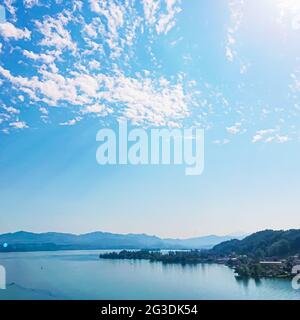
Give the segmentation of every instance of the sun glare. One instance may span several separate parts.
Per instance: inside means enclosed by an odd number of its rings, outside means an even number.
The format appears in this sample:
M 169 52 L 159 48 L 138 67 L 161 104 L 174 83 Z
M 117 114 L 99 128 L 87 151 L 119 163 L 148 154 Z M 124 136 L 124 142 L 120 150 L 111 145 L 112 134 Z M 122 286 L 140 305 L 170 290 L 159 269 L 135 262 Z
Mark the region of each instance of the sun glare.
M 287 10 L 291 12 L 295 12 L 299 10 L 300 10 L 300 0 L 278 0 L 278 7 L 282 10 Z

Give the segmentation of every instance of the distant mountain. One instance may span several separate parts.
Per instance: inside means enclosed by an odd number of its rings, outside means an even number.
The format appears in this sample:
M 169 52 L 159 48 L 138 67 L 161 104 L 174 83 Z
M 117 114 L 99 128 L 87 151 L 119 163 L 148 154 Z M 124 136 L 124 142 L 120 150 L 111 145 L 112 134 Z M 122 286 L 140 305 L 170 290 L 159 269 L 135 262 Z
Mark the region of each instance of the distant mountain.
M 231 236 L 215 236 L 215 235 L 186 239 L 163 239 L 155 236 L 151 236 L 144 234 L 118 234 L 103 232 L 96 232 L 79 235 L 64 233 L 57 233 L 53 232 L 43 233 L 35 233 L 21 231 L 14 233 L 9 233 L 0 235 L 0 252 L 17 251 L 43 251 L 66 250 L 80 250 L 103 249 L 176 249 L 209 249 L 219 243 L 233 239 Z M 2 245 L 7 243 L 7 247 Z
M 221 236 L 212 235 L 208 236 L 205 236 L 186 239 L 166 239 L 163 241 L 169 245 L 167 246 L 174 247 L 183 247 L 191 249 L 203 248 L 207 248 L 207 249 L 211 248 L 217 244 L 234 239 L 235 239 L 235 237 L 231 236 Z M 240 239 L 243 237 L 241 236 L 236 239 Z
M 240 240 L 235 239 L 221 243 L 213 247 L 212 251 L 217 254 L 221 254 L 226 255 L 234 253 L 239 254 L 252 255 L 256 257 L 282 257 L 296 254 L 300 254 L 300 230 L 293 229 L 293 230 L 284 231 L 282 230 L 279 231 L 267 230 L 255 233 Z

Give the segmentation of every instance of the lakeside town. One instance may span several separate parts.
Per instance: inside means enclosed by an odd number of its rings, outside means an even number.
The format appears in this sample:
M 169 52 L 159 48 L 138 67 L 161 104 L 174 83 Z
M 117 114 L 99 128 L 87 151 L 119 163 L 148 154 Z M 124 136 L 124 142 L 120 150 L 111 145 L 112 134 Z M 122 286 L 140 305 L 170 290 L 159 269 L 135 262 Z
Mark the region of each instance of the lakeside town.
M 257 258 L 246 255 L 231 254 L 226 256 L 217 255 L 209 251 L 200 250 L 182 251 L 173 251 L 163 252 L 159 250 L 143 250 L 135 251 L 121 250 L 123 251 L 100 254 L 99 258 L 104 259 L 118 259 L 141 260 L 148 260 L 151 262 L 161 262 L 165 264 L 177 264 L 186 265 L 191 264 L 212 263 L 223 264 L 233 269 L 237 277 L 249 277 L 258 279 L 261 278 L 292 278 L 296 274 L 292 273 L 296 266 L 300 266 L 300 255 L 295 255 L 284 258 L 275 257 L 266 257 L 262 259 Z

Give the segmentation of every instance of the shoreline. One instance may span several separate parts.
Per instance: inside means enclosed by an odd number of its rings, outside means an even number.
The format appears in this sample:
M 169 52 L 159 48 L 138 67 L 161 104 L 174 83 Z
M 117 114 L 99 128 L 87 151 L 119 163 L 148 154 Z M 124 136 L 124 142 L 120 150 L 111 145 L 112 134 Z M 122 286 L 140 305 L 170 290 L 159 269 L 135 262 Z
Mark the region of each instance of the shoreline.
M 147 260 L 150 262 L 160 262 L 163 264 L 179 264 L 183 266 L 187 265 L 210 264 L 214 264 L 223 265 L 233 270 L 236 277 L 243 279 L 251 278 L 259 280 L 264 278 L 271 279 L 291 279 L 295 276 L 292 272 L 292 267 L 286 263 L 286 265 L 278 261 L 268 263 L 244 256 L 238 257 L 226 256 L 228 257 L 221 257 L 207 252 L 192 250 L 192 251 L 168 252 L 164 254 L 159 251 L 153 251 L 143 250 L 132 252 L 125 250 L 123 250 L 117 253 L 115 252 L 106 253 L 98 255 L 100 259 L 123 260 Z

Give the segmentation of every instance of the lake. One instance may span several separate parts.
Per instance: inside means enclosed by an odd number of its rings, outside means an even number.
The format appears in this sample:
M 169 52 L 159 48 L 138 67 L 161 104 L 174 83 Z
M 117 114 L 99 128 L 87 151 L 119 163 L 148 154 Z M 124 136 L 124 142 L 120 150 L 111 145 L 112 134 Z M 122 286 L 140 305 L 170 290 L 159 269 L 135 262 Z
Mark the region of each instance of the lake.
M 269 279 L 264 279 L 260 281 L 237 279 L 231 269 L 223 265 L 211 264 L 189 265 L 185 266 L 177 265 L 164 265 L 159 262 L 120 260 L 106 260 L 98 258 L 100 252 L 108 252 L 101 250 L 95 251 L 72 251 L 21 253 L 0 253 L 0 264 L 6 268 L 7 276 L 7 290 L 0 290 L 0 299 L 296 299 L 300 299 L 300 292 L 293 289 L 289 280 Z

